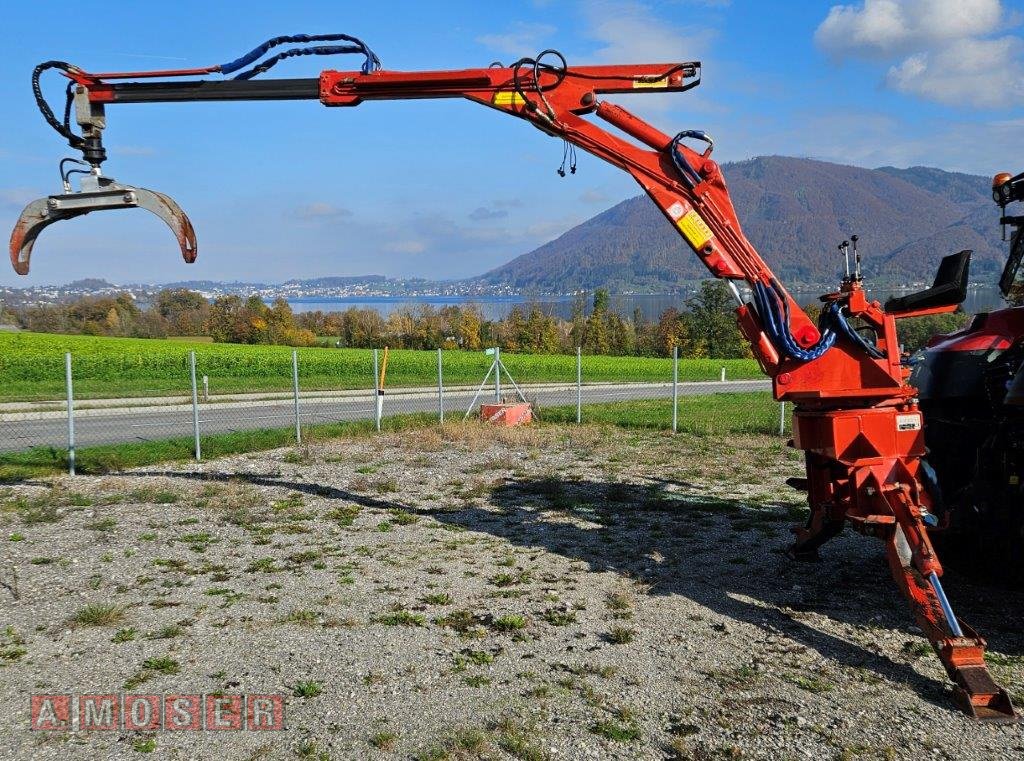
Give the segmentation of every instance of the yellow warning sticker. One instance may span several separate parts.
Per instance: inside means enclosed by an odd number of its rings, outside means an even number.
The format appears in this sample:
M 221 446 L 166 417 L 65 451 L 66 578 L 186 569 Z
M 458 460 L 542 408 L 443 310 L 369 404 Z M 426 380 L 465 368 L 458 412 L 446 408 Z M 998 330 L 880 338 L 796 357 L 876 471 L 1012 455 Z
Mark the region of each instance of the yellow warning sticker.
M 696 211 L 692 209 L 675 222 L 682 233 L 694 249 L 701 250 L 713 237 L 713 233 L 704 221 Z
M 493 95 L 492 103 L 497 106 L 523 105 L 525 102 L 524 98 L 516 91 L 498 91 Z
M 655 79 L 641 75 L 633 79 L 633 89 L 659 89 L 669 87 L 669 77 L 663 77 Z

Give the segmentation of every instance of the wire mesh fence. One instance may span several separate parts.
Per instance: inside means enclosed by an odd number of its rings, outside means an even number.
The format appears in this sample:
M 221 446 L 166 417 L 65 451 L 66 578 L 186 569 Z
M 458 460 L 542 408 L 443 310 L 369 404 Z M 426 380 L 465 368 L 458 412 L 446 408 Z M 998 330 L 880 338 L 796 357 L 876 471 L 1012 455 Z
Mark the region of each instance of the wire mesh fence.
M 0 453 L 44 450 L 73 467 L 75 452 L 134 443 L 164 444 L 186 449 L 196 458 L 217 453 L 218 445 L 232 439 L 259 437 L 282 444 L 301 439 L 304 431 L 328 430 L 340 423 L 379 428 L 393 418 L 414 415 L 425 421 L 454 422 L 478 418 L 481 403 L 528 402 L 541 423 L 603 423 L 699 434 L 757 433 L 783 435 L 788 429 L 787 410 L 772 399 L 769 382 L 730 360 L 637 359 L 582 355 L 524 355 L 499 352 L 348 350 L 343 364 L 322 362 L 323 350 L 282 350 L 278 347 L 255 347 L 230 363 L 213 351 L 185 347 L 163 354 L 149 366 L 138 358 L 101 364 L 70 354 L 46 358 L 28 372 L 0 390 Z

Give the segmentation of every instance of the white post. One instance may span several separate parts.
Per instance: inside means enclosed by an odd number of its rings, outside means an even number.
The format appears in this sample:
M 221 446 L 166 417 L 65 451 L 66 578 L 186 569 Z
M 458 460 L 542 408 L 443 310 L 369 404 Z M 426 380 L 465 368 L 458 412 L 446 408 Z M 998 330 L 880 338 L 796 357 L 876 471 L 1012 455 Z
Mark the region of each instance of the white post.
M 785 411 L 786 405 L 785 401 L 780 403 L 780 412 L 779 431 L 779 435 L 782 436 L 785 434 Z
M 70 475 L 75 475 L 75 452 L 74 419 L 73 388 L 71 352 L 66 352 L 65 357 L 65 374 L 67 398 L 67 419 L 68 441 L 68 466 Z
M 292 374 L 294 402 L 294 416 L 296 443 L 301 445 L 301 428 L 300 413 L 299 390 L 298 360 L 297 355 L 297 350 L 293 349 L 292 362 Z
M 437 353 L 437 367 L 438 389 L 438 401 L 439 423 L 444 424 L 443 380 L 442 350 L 438 348 Z
M 381 428 L 382 404 L 381 391 L 379 387 L 379 366 L 378 351 L 375 347 L 373 351 L 374 383 L 375 413 L 375 423 L 376 431 L 380 432 Z
M 207 375 L 202 375 L 203 397 L 203 401 L 208 403 L 209 399 L 209 384 Z
M 721 368 L 720 381 L 724 383 L 726 380 L 726 369 L 723 365 Z
M 197 382 L 196 375 L 196 358 L 194 350 L 189 352 L 190 370 L 190 375 L 192 398 L 193 420 L 195 459 L 201 462 L 201 454 L 200 431 L 198 404 Z
M 577 401 L 576 420 L 577 424 L 581 424 L 582 391 L 581 384 L 582 379 L 581 366 L 581 347 L 577 347 L 576 358 L 576 371 Z
M 501 372 L 500 351 L 500 347 L 495 347 L 494 356 L 495 382 L 495 402 L 501 404 Z
M 673 346 L 673 375 L 672 398 L 672 429 L 673 433 L 677 433 L 678 427 L 678 346 Z

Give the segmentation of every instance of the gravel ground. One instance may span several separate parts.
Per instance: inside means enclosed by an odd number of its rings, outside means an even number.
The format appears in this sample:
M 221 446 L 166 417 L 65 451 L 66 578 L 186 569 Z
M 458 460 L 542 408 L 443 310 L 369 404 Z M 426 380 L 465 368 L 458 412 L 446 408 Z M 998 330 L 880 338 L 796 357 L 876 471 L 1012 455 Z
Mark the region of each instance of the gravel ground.
M 794 564 L 779 554 L 804 509 L 783 480 L 801 471 L 799 456 L 769 436 L 721 439 L 587 427 L 502 430 L 460 426 L 346 441 L 333 441 L 204 463 L 22 485 L 9 489 L 0 506 L 0 627 L 0 757 L 13 759 L 134 758 L 148 751 L 174 759 L 347 758 L 791 758 L 1004 759 L 1024 756 L 1022 726 L 977 725 L 954 711 L 942 667 L 925 645 L 888 573 L 880 543 L 849 533 L 827 545 L 822 564 Z M 285 730 L 276 732 L 29 732 L 30 693 L 285 694 Z M 996 677 L 1024 702 L 1024 594 L 975 585 L 950 571 L 946 587 L 957 610 L 989 639 Z

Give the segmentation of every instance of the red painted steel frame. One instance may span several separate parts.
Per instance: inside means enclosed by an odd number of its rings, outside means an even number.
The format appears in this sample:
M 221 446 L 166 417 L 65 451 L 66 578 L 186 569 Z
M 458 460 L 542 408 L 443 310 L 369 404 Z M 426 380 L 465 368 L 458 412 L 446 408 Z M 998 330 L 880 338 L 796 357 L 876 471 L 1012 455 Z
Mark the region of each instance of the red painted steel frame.
M 846 278 L 838 290 L 822 299 L 841 302 L 849 317 L 874 330 L 882 357 L 876 358 L 842 336 L 822 357 L 808 362 L 780 356 L 751 305 L 739 306 L 737 320 L 764 372 L 772 378 L 775 398 L 795 404 L 793 445 L 805 451 L 810 520 L 798 530 L 791 552 L 796 558 L 816 557 L 818 547 L 847 525 L 885 541 L 893 577 L 911 605 L 915 618 L 950 674 L 959 706 L 973 717 L 991 720 L 1015 720 L 1007 693 L 994 683 L 984 666 L 984 641 L 965 624 L 947 619 L 936 588 L 942 569 L 924 526 L 931 501 L 919 478 L 924 447 L 921 415 L 900 354 L 895 319 L 913 314 L 886 314 L 878 302 L 869 301 L 858 279 Z M 681 181 L 670 154 L 671 138 L 619 106 L 598 100 L 598 94 L 681 92 L 699 83 L 700 63 L 570 67 L 564 71 L 542 66 L 535 82 L 533 67 L 414 72 L 321 72 L 318 97 L 325 106 L 349 107 L 373 100 L 462 97 L 525 120 L 547 134 L 564 139 L 632 175 L 715 278 L 771 284 L 773 272 L 744 235 L 719 167 L 709 156 L 682 145 L 678 149 L 702 180 L 692 187 Z M 69 73 L 95 103 L 118 103 L 118 87 L 102 80 L 122 75 L 91 75 L 76 69 Z M 800 346 L 811 347 L 819 338 L 819 330 L 787 293 L 793 335 Z M 615 134 L 582 117 L 593 114 L 617 130 Z

